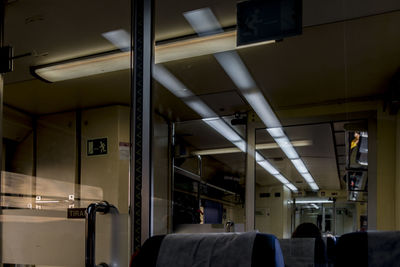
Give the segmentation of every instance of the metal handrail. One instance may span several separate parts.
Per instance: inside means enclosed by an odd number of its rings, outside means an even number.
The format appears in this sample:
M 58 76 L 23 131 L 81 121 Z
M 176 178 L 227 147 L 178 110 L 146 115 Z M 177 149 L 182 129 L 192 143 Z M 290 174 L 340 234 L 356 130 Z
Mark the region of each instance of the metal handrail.
M 93 203 L 89 205 L 86 211 L 86 221 L 85 234 L 86 238 L 85 249 L 85 266 L 88 267 L 99 267 L 97 266 L 107 267 L 108 265 L 104 263 L 97 265 L 95 263 L 95 248 L 96 226 L 96 213 L 99 212 L 105 214 L 112 212 L 118 213 L 118 209 L 114 206 L 110 204 L 106 201 L 104 201 L 97 203 Z

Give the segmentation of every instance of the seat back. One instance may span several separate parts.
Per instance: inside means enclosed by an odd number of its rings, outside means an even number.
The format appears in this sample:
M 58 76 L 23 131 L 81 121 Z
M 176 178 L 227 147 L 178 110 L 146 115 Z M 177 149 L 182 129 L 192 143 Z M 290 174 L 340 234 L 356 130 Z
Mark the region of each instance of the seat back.
M 337 243 L 336 250 L 336 262 L 335 266 L 339 267 L 344 266 L 353 266 L 384 267 L 399 266 L 400 258 L 400 232 L 356 232 L 354 233 L 346 234 L 340 237 Z
M 254 267 L 284 267 L 284 263 L 282 254 L 279 243 L 275 236 L 267 234 L 256 233 L 252 244 L 251 261 L 245 266 Z M 160 249 L 166 236 L 155 236 L 148 239 L 144 244 L 141 249 L 133 258 L 131 262 L 131 267 L 156 267 L 160 253 Z M 186 251 L 182 251 L 181 255 L 170 255 L 170 257 L 181 258 Z M 227 249 L 225 248 L 220 248 L 218 243 L 216 243 L 212 250 Z M 192 235 L 180 235 L 184 238 L 191 238 Z M 220 234 L 224 236 L 228 234 Z M 160 267 L 159 263 L 158 267 Z

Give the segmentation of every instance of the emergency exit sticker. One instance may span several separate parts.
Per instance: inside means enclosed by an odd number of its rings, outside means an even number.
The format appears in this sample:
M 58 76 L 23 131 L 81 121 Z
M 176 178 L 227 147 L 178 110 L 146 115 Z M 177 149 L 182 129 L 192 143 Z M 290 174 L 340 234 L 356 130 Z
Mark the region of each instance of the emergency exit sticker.
M 103 155 L 107 154 L 108 150 L 107 142 L 107 138 L 101 138 L 97 139 L 92 139 L 87 141 L 87 154 L 88 156 Z

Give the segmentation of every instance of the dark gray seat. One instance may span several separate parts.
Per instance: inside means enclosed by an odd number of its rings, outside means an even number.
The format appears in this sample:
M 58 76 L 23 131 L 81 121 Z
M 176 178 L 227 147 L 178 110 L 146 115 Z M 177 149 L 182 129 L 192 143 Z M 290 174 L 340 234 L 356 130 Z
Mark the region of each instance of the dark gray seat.
M 267 234 L 257 233 L 254 238 L 252 251 L 251 256 L 251 262 L 246 266 L 257 267 L 284 267 L 283 256 L 280 248 L 279 243 L 275 236 Z M 131 262 L 131 267 L 157 267 L 157 259 L 159 255 L 161 246 L 165 237 L 165 235 L 162 236 L 155 236 L 148 239 L 144 244 L 141 249 L 133 258 Z M 179 255 L 171 255 L 171 257 L 179 257 Z
M 339 267 L 346 266 L 358 266 L 362 267 L 366 266 L 371 267 L 394 267 L 400 266 L 400 232 L 357 232 L 346 234 L 340 237 L 337 243 L 336 250 L 336 261 L 335 266 Z

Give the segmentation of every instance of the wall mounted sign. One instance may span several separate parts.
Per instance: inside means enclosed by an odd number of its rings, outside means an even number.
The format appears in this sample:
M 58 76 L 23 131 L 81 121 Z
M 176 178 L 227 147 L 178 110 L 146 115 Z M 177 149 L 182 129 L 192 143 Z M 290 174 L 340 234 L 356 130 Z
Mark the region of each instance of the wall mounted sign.
M 87 208 L 68 208 L 67 213 L 67 218 L 70 219 L 85 219 L 86 209 Z
M 103 155 L 107 154 L 108 152 L 107 138 L 100 138 L 98 139 L 91 139 L 87 141 L 87 154 L 88 156 Z

